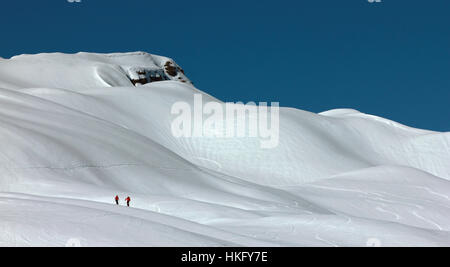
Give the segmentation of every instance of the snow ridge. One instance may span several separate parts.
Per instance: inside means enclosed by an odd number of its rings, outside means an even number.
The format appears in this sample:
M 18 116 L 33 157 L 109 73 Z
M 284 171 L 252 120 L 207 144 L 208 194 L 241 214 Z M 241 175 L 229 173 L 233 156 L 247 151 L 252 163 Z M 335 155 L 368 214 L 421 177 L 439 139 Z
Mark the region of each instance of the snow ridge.
M 0 60 L 0 236 L 0 246 L 64 246 L 68 240 L 78 240 L 85 246 L 365 246 L 372 240 L 388 246 L 450 246 L 450 134 L 411 128 L 389 120 L 350 109 L 331 110 L 318 114 L 290 108 L 280 108 L 280 142 L 278 147 L 268 150 L 260 149 L 258 140 L 235 138 L 175 138 L 171 133 L 171 106 L 178 101 L 193 104 L 194 94 L 201 94 L 205 101 L 220 101 L 194 87 L 181 68 L 172 59 L 141 52 L 101 54 L 88 53 L 23 55 Z M 113 205 L 113 198 L 117 193 L 123 199 L 132 195 L 132 208 Z

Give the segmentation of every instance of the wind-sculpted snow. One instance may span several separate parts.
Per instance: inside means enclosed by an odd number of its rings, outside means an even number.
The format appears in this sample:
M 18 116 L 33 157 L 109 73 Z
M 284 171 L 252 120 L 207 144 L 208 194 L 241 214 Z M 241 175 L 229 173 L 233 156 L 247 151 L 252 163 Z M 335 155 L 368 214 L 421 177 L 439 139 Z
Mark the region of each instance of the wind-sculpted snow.
M 194 94 L 201 94 L 205 102 L 218 100 L 186 83 L 171 81 L 152 82 L 143 86 L 133 86 L 127 71 L 136 68 L 154 69 L 161 68 L 172 59 L 140 53 L 106 55 L 81 53 L 73 55 L 57 54 L 26 55 L 0 61 L 0 246 L 61 246 L 74 239 L 87 246 L 209 246 L 213 245 L 234 246 L 358 246 L 375 245 L 424 246 L 450 246 L 450 134 L 413 129 L 385 119 L 351 110 L 334 110 L 318 114 L 281 107 L 279 145 L 272 149 L 261 149 L 258 138 L 175 138 L 171 131 L 171 106 L 179 100 L 193 105 Z M 132 208 L 119 207 L 112 204 L 115 194 L 132 197 Z

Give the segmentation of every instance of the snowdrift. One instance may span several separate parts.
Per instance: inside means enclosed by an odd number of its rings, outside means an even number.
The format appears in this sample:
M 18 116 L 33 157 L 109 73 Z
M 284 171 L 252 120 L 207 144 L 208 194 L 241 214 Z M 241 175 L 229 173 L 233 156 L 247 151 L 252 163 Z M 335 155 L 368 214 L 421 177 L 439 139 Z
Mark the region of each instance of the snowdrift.
M 258 138 L 175 138 L 171 132 L 171 106 L 178 101 L 193 103 L 194 94 L 202 94 L 204 101 L 219 101 L 213 97 L 195 88 L 176 63 L 169 58 L 137 52 L 118 54 L 53 54 L 23 55 L 0 61 L 0 246 L 61 246 L 74 239 L 87 246 L 237 246 L 365 246 L 377 240 L 376 244 L 402 246 L 450 246 L 450 134 L 414 129 L 389 120 L 351 110 L 333 110 L 319 114 L 288 108 L 281 108 L 279 145 L 273 149 L 261 149 Z M 163 75 L 165 79 L 141 85 L 134 82 L 142 73 Z M 113 206 L 113 198 L 117 193 L 123 198 L 131 195 L 133 208 Z

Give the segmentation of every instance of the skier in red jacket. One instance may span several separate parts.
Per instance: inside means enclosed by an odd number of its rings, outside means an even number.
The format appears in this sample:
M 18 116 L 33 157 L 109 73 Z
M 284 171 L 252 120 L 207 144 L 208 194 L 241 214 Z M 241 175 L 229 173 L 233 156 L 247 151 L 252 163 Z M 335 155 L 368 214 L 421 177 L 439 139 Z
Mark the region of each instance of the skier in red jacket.
M 127 205 L 129 208 L 131 199 L 129 196 L 124 200 L 127 202 Z
M 115 198 L 116 205 L 119 205 L 119 197 L 117 194 Z

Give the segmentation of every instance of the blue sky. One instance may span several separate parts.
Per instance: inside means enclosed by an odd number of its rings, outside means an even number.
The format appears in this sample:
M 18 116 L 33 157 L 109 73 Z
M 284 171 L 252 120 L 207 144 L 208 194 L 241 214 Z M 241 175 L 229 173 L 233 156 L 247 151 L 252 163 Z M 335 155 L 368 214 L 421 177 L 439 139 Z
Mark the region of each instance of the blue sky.
M 234 0 L 223 1 L 201 0 L 84 0 L 80 3 L 70 3 L 66 0 L 18 0 L 14 1 L 1 1 L 0 32 L 2 36 L 0 44 L 0 56 L 8 58 L 16 54 L 46 52 L 120 52 L 141 50 L 174 58 L 187 72 L 198 88 L 226 101 L 278 101 L 281 105 L 317 112 L 335 108 L 352 108 L 391 119 L 411 126 L 442 131 L 450 131 L 450 1 L 446 0 L 385 0 L 381 3 L 370 3 L 366 0 L 316 0 L 298 1 Z

